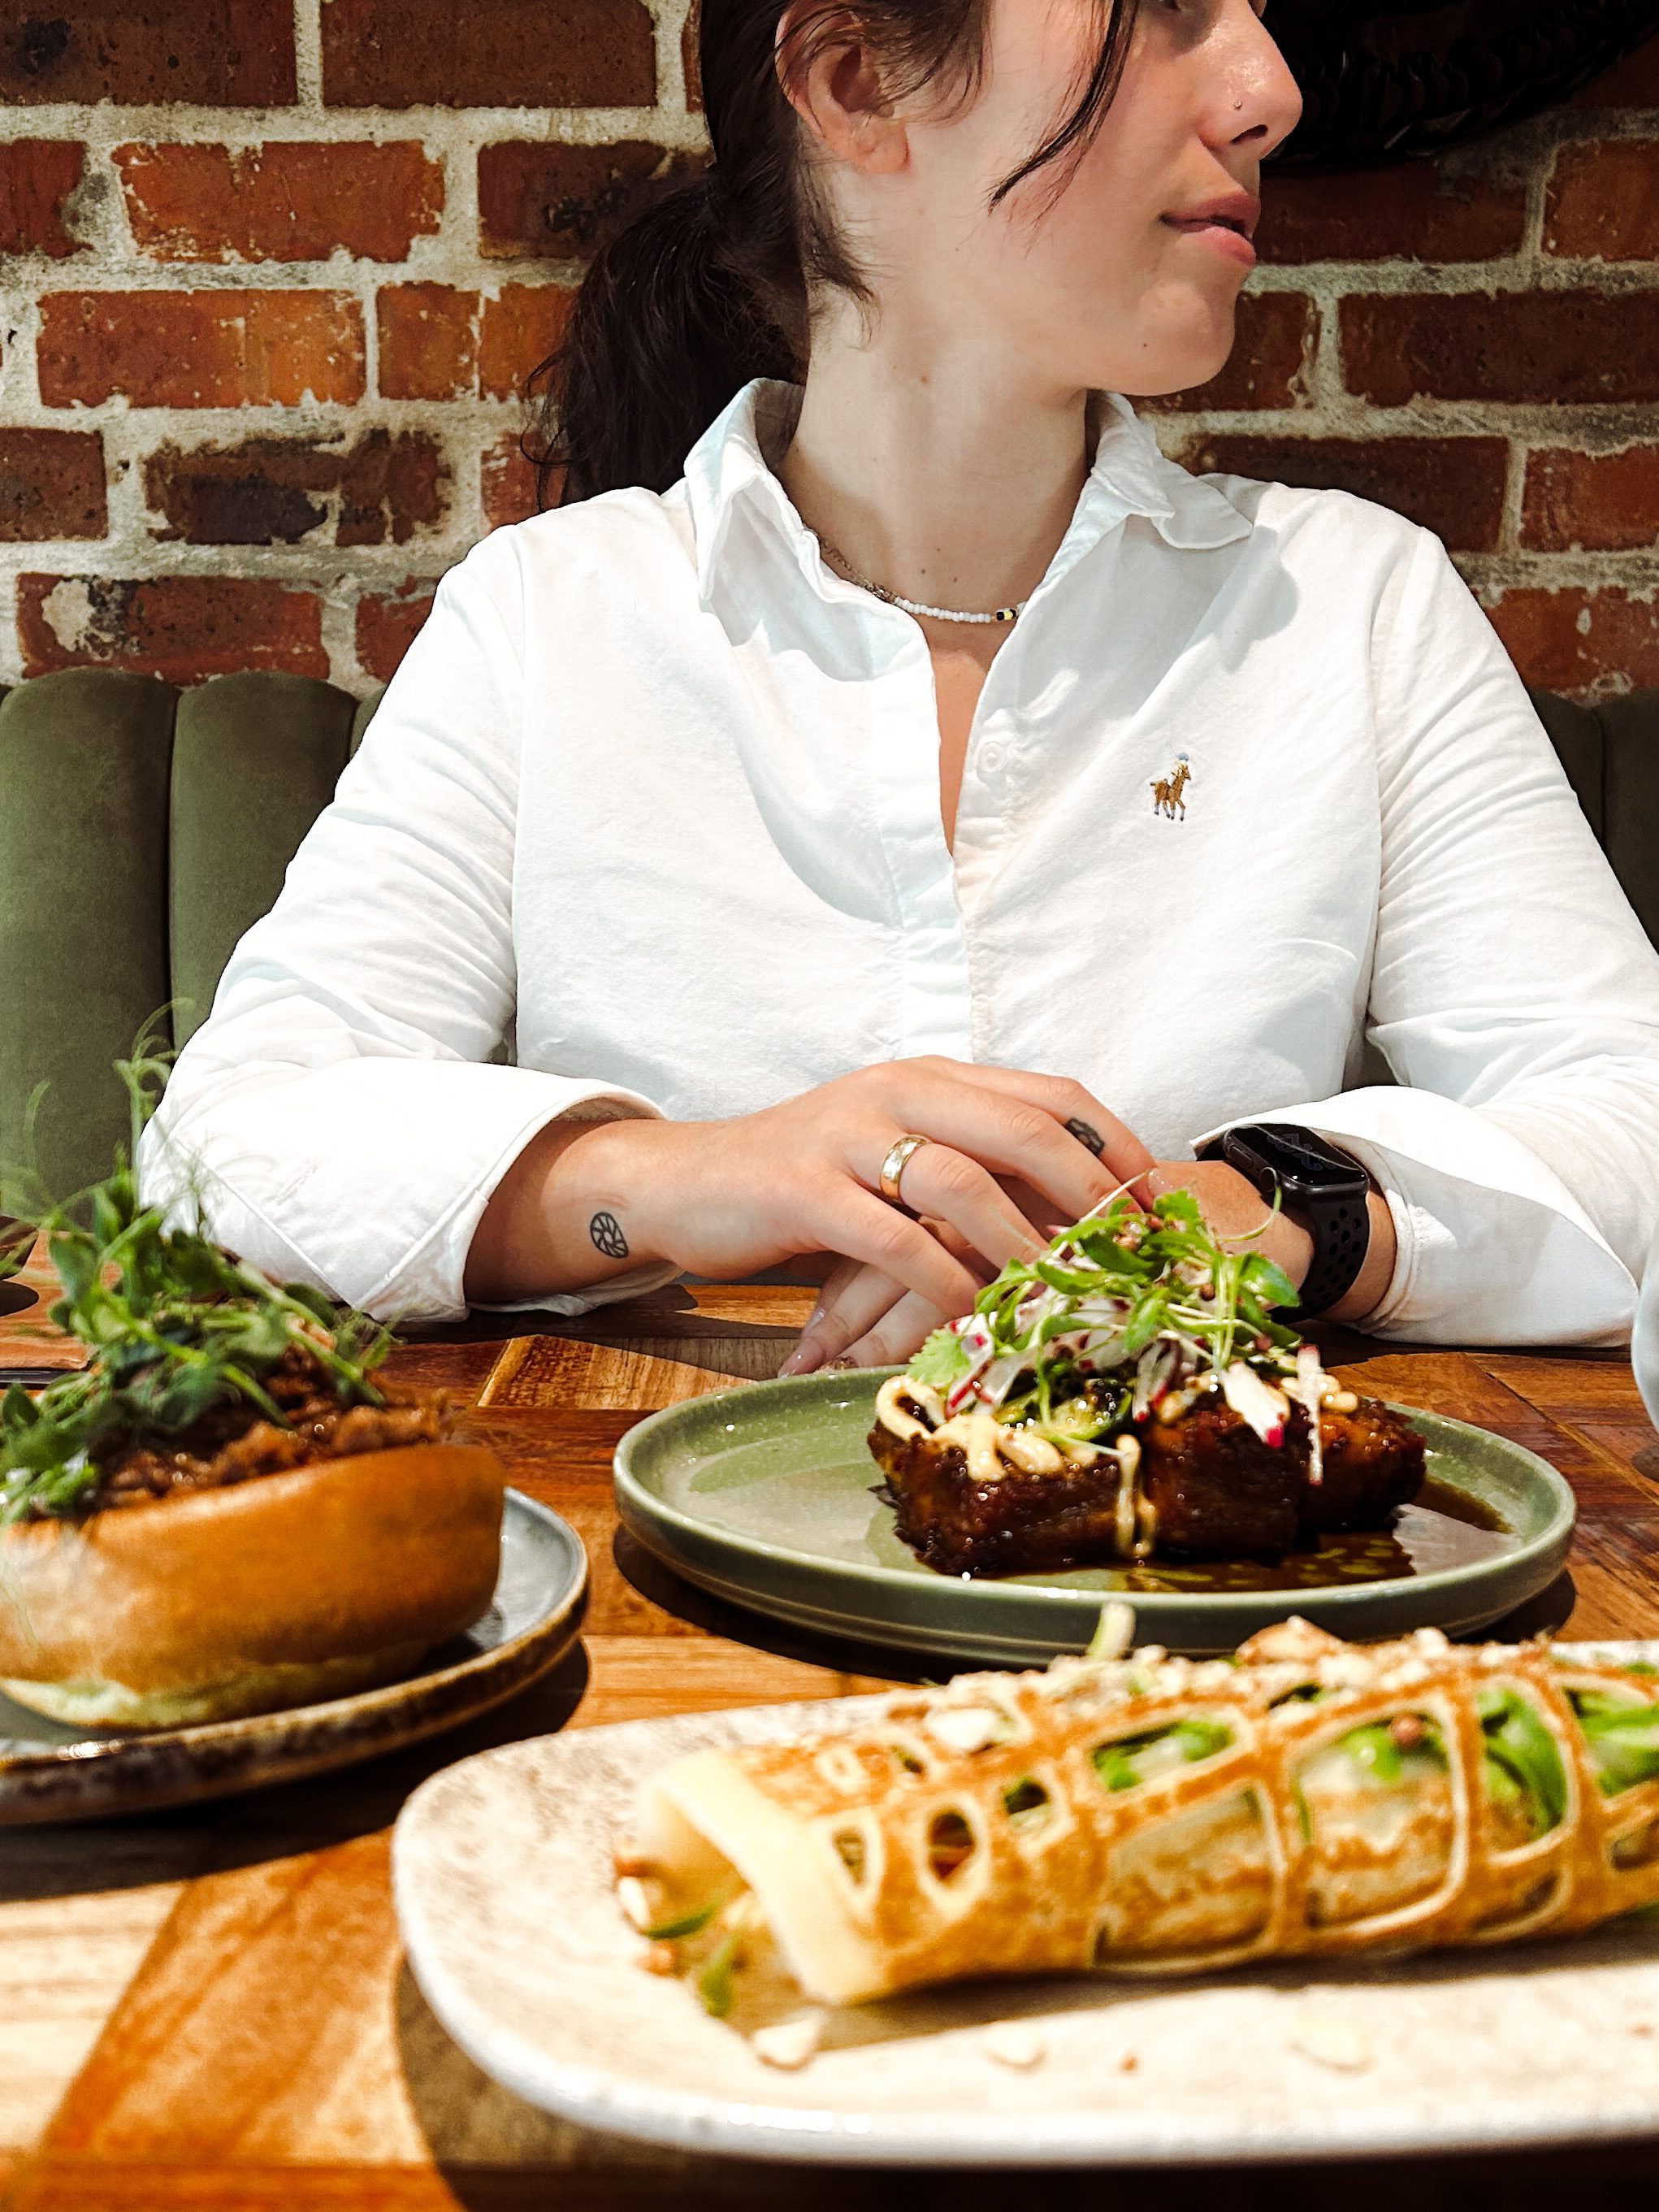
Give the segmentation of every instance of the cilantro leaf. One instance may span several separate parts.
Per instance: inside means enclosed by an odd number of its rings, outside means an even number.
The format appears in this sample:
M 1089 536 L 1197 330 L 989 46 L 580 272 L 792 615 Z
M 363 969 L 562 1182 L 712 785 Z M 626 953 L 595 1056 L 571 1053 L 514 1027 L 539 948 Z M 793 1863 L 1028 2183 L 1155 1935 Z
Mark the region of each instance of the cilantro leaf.
M 958 1334 L 947 1327 L 932 1333 L 908 1364 L 908 1371 L 914 1379 L 946 1394 L 968 1370 L 971 1362 Z

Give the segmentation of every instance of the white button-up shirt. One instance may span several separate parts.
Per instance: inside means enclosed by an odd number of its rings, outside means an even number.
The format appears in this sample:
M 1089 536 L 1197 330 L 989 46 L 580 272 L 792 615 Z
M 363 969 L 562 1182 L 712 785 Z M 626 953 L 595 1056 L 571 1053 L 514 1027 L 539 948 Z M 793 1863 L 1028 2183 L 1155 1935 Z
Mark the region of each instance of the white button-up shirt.
M 1618 1342 L 1659 1219 L 1659 965 L 1593 839 L 1513 665 L 1433 534 L 1346 493 L 1183 471 L 1120 395 L 1100 396 L 1093 465 L 1054 560 L 990 666 L 969 735 L 952 857 L 941 827 L 933 672 L 918 623 L 832 573 L 772 471 L 799 401 L 793 386 L 757 380 L 710 426 L 671 491 L 621 490 L 495 532 L 453 571 L 270 913 L 241 940 L 143 1147 L 151 1193 L 185 1152 L 207 1170 L 210 1220 L 226 1242 L 284 1277 L 307 1279 L 378 1314 L 455 1317 L 470 1240 L 493 1189 L 538 1129 L 567 1115 L 740 1115 L 869 1063 L 930 1053 L 1076 1077 L 1166 1158 L 1233 1120 L 1299 1120 L 1362 1160 L 1389 1197 L 1401 1255 L 1374 1328 L 1425 1340 Z M 660 1268 L 543 1303 L 568 1313 L 666 1279 Z M 1383 1054 L 1399 1087 L 1357 1087 L 1368 1041 Z

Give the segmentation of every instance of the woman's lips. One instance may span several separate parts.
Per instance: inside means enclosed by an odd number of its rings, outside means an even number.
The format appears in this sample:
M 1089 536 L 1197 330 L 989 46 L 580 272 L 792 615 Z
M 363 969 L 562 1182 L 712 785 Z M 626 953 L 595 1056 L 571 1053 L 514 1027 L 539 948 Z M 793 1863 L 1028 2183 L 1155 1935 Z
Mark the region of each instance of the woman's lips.
M 1255 267 L 1257 257 L 1252 243 L 1243 234 L 1214 220 L 1204 219 L 1185 220 L 1165 216 L 1162 220 L 1169 228 L 1209 243 L 1247 268 Z

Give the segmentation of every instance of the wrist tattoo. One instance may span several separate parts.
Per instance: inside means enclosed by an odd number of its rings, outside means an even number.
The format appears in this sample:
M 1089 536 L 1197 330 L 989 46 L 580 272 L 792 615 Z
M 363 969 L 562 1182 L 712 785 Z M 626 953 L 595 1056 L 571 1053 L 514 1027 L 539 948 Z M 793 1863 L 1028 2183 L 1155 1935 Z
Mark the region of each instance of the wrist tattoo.
M 1104 1139 L 1092 1126 L 1079 1118 L 1072 1118 L 1064 1125 L 1068 1132 L 1097 1158 L 1103 1153 Z
M 596 1249 L 607 1258 L 622 1259 L 629 1256 L 630 1249 L 620 1223 L 613 1212 L 601 1210 L 593 1216 L 590 1223 L 590 1237 Z

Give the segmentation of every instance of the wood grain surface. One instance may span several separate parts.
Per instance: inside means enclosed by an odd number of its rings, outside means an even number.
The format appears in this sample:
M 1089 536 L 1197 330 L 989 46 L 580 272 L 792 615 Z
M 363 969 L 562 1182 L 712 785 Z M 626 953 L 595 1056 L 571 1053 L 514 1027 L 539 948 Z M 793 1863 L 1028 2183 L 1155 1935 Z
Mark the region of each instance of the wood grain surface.
M 620 1534 L 611 1500 L 611 1457 L 618 1437 L 646 1410 L 775 1370 L 811 1306 L 808 1289 L 683 1285 L 573 1322 L 483 1315 L 395 1353 L 399 1376 L 459 1394 L 467 1431 L 500 1449 L 515 1485 L 566 1515 L 588 1547 L 593 1583 L 581 1646 L 550 1677 L 501 1710 L 433 1743 L 337 1775 L 177 1814 L 0 1836 L 0 2203 L 9 2212 L 178 2212 L 210 2205 L 252 2212 L 506 2212 L 548 2204 L 567 2212 L 714 2212 L 714 2207 L 992 2212 L 1033 2195 L 1159 2212 L 1323 2212 L 1334 2201 L 1351 2212 L 1639 2203 L 1659 2172 L 1659 2147 L 1633 2142 L 1581 2152 L 1284 2169 L 1065 2175 L 848 2172 L 659 2154 L 549 2119 L 478 2074 L 432 2019 L 402 1960 L 386 1880 L 390 1826 L 408 1791 L 434 1769 L 481 1747 L 559 1728 L 871 1688 L 927 1670 L 908 1655 L 838 1646 L 744 1614 L 678 1582 Z M 1344 1334 L 1326 1352 L 1357 1386 L 1480 1423 L 1543 1453 L 1574 1483 L 1583 1516 L 1570 1573 L 1505 1632 L 1551 1626 L 1578 1636 L 1659 1636 L 1659 1445 L 1620 1356 L 1386 1348 Z M 75 1364 L 43 1324 L 45 1275 L 38 1262 L 0 1292 L 0 1364 Z

